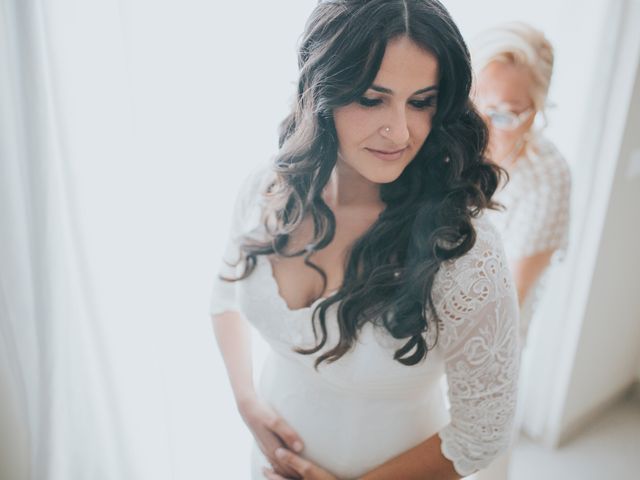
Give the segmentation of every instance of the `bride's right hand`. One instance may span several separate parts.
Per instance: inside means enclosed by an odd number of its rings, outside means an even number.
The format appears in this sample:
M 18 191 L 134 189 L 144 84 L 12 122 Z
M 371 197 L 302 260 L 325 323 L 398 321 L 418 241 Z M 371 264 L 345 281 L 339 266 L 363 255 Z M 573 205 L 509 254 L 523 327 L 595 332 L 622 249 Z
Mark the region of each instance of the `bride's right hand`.
M 298 454 L 304 448 L 302 440 L 294 430 L 287 424 L 285 420 L 268 405 L 256 396 L 238 403 L 238 410 L 243 420 L 252 433 L 260 449 L 267 458 L 277 473 L 288 478 L 297 479 L 301 478 L 298 472 L 281 462 L 275 455 L 275 450 L 280 447 L 284 447 Z

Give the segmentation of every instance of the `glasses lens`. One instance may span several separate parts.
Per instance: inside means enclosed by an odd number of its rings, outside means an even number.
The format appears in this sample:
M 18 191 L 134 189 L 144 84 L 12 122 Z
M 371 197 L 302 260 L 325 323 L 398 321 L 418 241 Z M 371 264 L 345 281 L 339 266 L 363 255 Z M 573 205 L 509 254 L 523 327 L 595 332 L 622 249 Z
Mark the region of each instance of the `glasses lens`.
M 494 127 L 500 129 L 507 130 L 511 130 L 518 127 L 518 120 L 517 116 L 510 112 L 505 112 L 489 111 L 488 115 Z

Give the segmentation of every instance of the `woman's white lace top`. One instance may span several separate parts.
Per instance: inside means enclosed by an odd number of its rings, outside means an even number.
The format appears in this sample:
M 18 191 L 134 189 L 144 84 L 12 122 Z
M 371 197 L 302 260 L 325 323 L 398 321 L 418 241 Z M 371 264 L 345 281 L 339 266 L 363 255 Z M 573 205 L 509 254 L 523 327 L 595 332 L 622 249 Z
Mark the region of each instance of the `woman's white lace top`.
M 485 467 L 509 444 L 515 410 L 519 358 L 517 297 L 499 234 L 485 216 L 474 220 L 477 236 L 475 246 L 463 257 L 444 263 L 436 275 L 433 286 L 433 297 L 439 317 L 436 348 L 430 350 L 424 362 L 410 367 L 393 360 L 393 352 L 406 342 L 395 339 L 380 327 L 368 324 L 363 328 L 353 349 L 333 364 L 322 363 L 318 371 L 312 369 L 316 355 L 302 355 L 291 351 L 294 346 L 308 347 L 316 344 L 311 325 L 312 310 L 321 300 L 306 308 L 291 310 L 280 295 L 267 258 L 259 255 L 255 271 L 243 281 L 229 283 L 215 278 L 210 303 L 210 313 L 214 315 L 229 310 L 241 312 L 260 333 L 272 348 L 258 387 L 260 395 L 276 409 L 302 437 L 305 443 L 303 455 L 342 479 L 358 477 L 438 433 L 443 455 L 452 461 L 457 472 L 464 476 Z M 239 256 L 239 238 L 246 231 L 260 232 L 259 219 L 263 198 L 260 194 L 270 173 L 263 171 L 250 176 L 245 182 L 237 199 L 224 259 L 234 262 Z M 338 338 L 337 316 L 334 304 L 327 315 L 329 349 Z M 259 467 L 267 462 L 254 447 L 253 478 L 261 478 Z M 446 373 L 450 407 L 447 412 L 439 380 Z M 219 272 L 229 276 L 239 275 L 243 267 L 230 268 L 223 260 Z M 430 346 L 435 341 L 436 329 L 431 327 L 425 335 Z
M 518 158 L 511 169 L 509 182 L 501 185 L 494 198 L 507 208 L 503 211 L 487 211 L 487 215 L 501 234 L 507 256 L 510 263 L 547 251 L 554 251 L 551 264 L 556 264 L 564 258 L 568 244 L 570 209 L 571 175 L 567 162 L 552 143 L 538 133 L 532 139 L 525 155 Z M 522 339 L 524 343 L 530 322 L 543 291 L 545 282 L 551 269 L 547 268 L 530 290 L 522 305 L 520 322 Z

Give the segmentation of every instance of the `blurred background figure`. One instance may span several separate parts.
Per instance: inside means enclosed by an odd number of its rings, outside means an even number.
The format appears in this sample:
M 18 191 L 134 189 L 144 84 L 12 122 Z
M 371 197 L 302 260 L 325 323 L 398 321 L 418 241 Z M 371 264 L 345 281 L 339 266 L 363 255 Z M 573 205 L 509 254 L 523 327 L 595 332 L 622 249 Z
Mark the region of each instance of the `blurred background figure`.
M 550 43 L 540 31 L 523 22 L 511 22 L 484 31 L 471 42 L 476 80 L 474 99 L 489 128 L 489 157 L 508 171 L 509 179 L 504 178 L 495 199 L 506 208 L 502 211 L 489 211 L 492 220 L 502 234 L 507 256 L 516 282 L 521 310 L 521 344 L 524 348 L 529 326 L 551 265 L 564 258 L 568 242 L 571 178 L 568 163 L 553 144 L 543 134 L 546 121 L 547 96 L 552 76 L 554 59 L 553 49 Z M 477 474 L 475 478 L 498 480 L 507 479 L 509 453 L 496 460 L 487 470 Z M 516 425 L 515 437 L 519 429 L 519 421 Z

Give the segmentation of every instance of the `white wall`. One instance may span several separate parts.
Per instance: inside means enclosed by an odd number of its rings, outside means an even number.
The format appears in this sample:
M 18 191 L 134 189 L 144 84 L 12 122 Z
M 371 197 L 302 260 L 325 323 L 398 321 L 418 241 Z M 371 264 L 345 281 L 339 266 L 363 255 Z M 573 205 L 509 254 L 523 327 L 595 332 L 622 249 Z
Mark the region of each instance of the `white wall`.
M 562 430 L 569 432 L 585 418 L 617 396 L 638 378 L 640 353 L 640 254 L 638 249 L 640 236 L 640 135 L 640 69 L 637 73 L 620 155 L 616 169 L 596 264 L 588 297 L 586 312 L 577 348 L 562 419 Z

